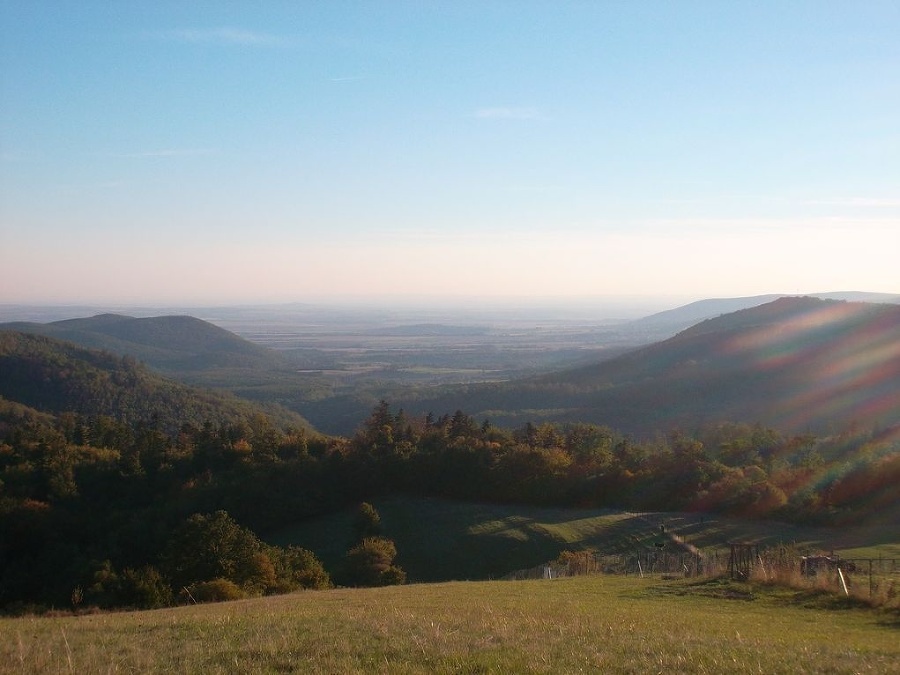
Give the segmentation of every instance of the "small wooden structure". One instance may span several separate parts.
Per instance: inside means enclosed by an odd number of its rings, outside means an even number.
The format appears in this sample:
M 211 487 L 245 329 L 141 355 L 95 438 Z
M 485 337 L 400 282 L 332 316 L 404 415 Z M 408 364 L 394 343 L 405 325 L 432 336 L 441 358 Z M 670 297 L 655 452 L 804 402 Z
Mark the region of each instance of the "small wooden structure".
M 756 544 L 739 542 L 731 542 L 730 545 L 731 550 L 728 568 L 730 578 L 734 580 L 740 580 L 744 581 L 749 579 L 754 560 L 759 556 L 758 547 Z

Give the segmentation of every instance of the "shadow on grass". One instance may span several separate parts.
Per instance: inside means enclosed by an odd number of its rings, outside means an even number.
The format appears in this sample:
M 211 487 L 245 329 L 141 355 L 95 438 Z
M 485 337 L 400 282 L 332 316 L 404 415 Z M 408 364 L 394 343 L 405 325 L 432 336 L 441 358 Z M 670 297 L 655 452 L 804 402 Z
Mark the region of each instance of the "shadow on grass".
M 397 564 L 406 571 L 411 582 L 494 579 L 555 560 L 563 551 L 592 549 L 602 555 L 632 556 L 664 546 L 667 551 L 680 551 L 692 544 L 723 566 L 728 562 L 728 541 L 753 541 L 765 546 L 793 542 L 807 548 L 824 541 L 822 530 L 775 523 L 724 518 L 707 514 L 683 513 L 629 513 L 620 511 L 543 508 L 398 496 L 374 501 L 382 521 L 383 535 L 394 540 L 398 551 Z M 332 573 L 343 564 L 344 555 L 353 542 L 353 508 L 341 512 L 297 524 L 273 535 L 269 541 L 280 545 L 295 544 L 311 549 Z
M 636 598 L 656 597 L 660 598 L 699 597 L 717 600 L 757 602 L 776 607 L 800 608 L 817 612 L 835 612 L 853 611 L 868 613 L 877 625 L 892 628 L 900 628 L 900 608 L 875 606 L 865 598 L 844 595 L 820 588 L 799 588 L 774 583 L 734 581 L 727 577 L 722 576 L 706 579 L 665 582 L 648 586 L 629 594 Z
M 753 601 L 757 599 L 753 585 L 745 582 L 734 581 L 726 577 L 714 577 L 697 580 L 666 582 L 649 586 L 641 590 L 639 594 L 644 597 L 702 597 L 723 600 Z

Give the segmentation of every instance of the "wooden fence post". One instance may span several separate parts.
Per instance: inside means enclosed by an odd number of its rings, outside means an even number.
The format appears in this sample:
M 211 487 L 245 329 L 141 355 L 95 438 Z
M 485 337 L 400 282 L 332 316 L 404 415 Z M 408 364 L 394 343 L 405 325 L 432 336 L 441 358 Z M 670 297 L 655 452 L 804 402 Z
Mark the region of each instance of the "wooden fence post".
M 840 581 L 842 587 L 845 594 L 845 596 L 849 596 L 849 593 L 844 576 L 840 567 L 838 567 L 838 574 Z

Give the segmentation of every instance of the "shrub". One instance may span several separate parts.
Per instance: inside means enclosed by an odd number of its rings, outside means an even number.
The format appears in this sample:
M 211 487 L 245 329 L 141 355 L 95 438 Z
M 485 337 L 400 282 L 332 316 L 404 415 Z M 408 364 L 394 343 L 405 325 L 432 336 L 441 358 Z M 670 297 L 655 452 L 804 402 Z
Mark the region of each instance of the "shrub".
M 171 588 L 156 568 L 148 565 L 135 570 L 126 568 L 120 576 L 120 584 L 118 604 L 144 609 L 154 609 L 171 605 L 173 601 L 173 594 Z
M 245 597 L 244 591 L 235 583 L 227 579 L 218 578 L 212 580 L 195 583 L 183 590 L 181 595 L 182 600 L 193 601 L 198 603 L 219 602 L 237 600 Z
M 381 574 L 380 585 L 403 585 L 406 581 L 406 573 L 402 568 L 395 566 L 391 566 Z
M 209 515 L 195 514 L 190 517 L 174 532 L 167 545 L 163 560 L 166 571 L 175 586 L 179 588 L 200 582 L 216 579 L 227 579 L 252 592 L 263 592 L 275 586 L 275 573 L 271 562 L 265 554 L 261 543 L 253 532 L 240 526 L 223 510 Z
M 401 583 L 405 583 L 405 574 L 403 570 L 392 565 L 397 553 L 394 541 L 381 537 L 369 537 L 348 551 L 345 562 L 345 580 L 348 586 L 381 586 Z
M 270 547 L 269 554 L 274 564 L 277 576 L 276 592 L 290 592 L 299 588 L 308 589 L 323 589 L 331 587 L 331 579 L 321 563 L 312 552 L 297 546 L 289 546 L 285 549 Z

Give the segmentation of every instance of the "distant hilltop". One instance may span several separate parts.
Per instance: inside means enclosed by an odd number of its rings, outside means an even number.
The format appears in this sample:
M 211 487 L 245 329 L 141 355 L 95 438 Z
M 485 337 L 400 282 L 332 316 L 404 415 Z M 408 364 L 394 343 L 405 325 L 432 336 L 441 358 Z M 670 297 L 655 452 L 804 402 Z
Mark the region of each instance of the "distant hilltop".
M 786 297 L 801 297 L 789 294 L 769 294 L 765 295 L 731 298 L 717 298 L 700 300 L 680 307 L 656 313 L 632 322 L 630 326 L 635 329 L 643 329 L 655 331 L 665 331 L 673 333 L 683 330 L 699 322 L 726 314 L 759 306 Z M 848 291 L 807 294 L 803 296 L 826 300 L 877 303 L 900 304 L 900 294 L 894 294 Z

